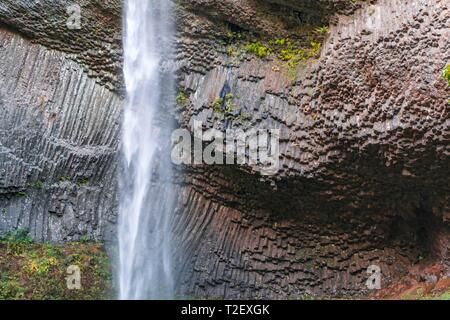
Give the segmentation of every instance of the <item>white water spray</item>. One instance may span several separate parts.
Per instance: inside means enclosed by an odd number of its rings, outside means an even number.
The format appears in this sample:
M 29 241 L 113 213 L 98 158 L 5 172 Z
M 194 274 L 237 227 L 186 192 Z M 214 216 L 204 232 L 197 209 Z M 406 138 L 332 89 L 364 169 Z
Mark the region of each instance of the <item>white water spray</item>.
M 170 298 L 173 294 L 173 278 L 171 262 L 170 232 L 169 223 L 173 208 L 170 162 L 167 149 L 170 144 L 168 136 L 170 128 L 161 109 L 170 102 L 173 95 L 173 76 L 162 69 L 171 53 L 170 44 L 173 34 L 173 28 L 171 24 L 171 10 L 172 2 L 167 0 L 125 0 L 124 72 L 127 95 L 123 124 L 122 152 L 123 156 L 123 169 L 120 176 L 119 241 L 120 260 L 119 273 L 120 299 L 153 299 Z

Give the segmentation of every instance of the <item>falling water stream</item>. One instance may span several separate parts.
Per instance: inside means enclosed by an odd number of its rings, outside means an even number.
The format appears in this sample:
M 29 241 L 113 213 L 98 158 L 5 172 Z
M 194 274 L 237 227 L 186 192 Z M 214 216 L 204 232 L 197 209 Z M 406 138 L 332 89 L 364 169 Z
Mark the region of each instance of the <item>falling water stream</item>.
M 120 176 L 119 261 L 119 282 L 121 299 L 153 299 L 170 298 L 173 294 L 173 275 L 171 261 L 170 221 L 173 207 L 173 189 L 170 184 L 171 176 L 170 162 L 166 156 L 169 143 L 168 134 L 170 130 L 169 122 L 164 119 L 164 106 L 170 102 L 173 94 L 173 77 L 170 72 L 164 70 L 164 65 L 168 65 L 170 54 L 170 42 L 174 32 L 171 20 L 172 2 L 167 0 L 125 0 L 124 23 L 125 30 L 124 43 L 124 73 L 127 96 L 123 122 L 122 151 L 123 164 Z

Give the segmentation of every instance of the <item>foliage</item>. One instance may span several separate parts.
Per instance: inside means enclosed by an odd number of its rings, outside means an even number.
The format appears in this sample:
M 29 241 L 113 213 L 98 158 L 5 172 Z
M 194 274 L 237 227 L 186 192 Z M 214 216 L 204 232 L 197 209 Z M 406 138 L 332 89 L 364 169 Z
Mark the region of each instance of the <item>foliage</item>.
M 36 244 L 32 242 L 25 231 L 18 231 L 8 235 L 0 240 L 0 288 L 0 300 L 7 299 L 56 300 L 101 299 L 107 299 L 111 297 L 111 275 L 108 256 L 101 245 L 96 243 L 70 243 L 62 245 L 52 244 Z M 78 290 L 69 290 L 66 283 L 67 269 L 71 265 L 80 266 L 82 288 Z
M 89 182 L 90 181 L 86 178 L 81 178 L 77 179 L 77 182 L 76 182 L 78 186 L 80 186 L 87 185 Z
M 236 121 L 242 123 L 251 120 L 251 115 L 246 112 L 239 110 L 240 108 L 234 101 L 235 97 L 232 93 L 228 93 L 225 98 L 225 109 L 223 109 L 224 99 L 218 98 L 212 103 L 211 107 L 216 113 L 223 114 L 226 119 Z
M 31 182 L 27 184 L 27 188 L 34 189 L 32 188 L 37 189 L 43 189 L 45 185 L 44 182 L 40 181 L 35 181 L 37 182 Z
M 328 33 L 328 27 L 319 27 L 310 32 L 309 40 L 284 38 L 273 39 L 266 42 L 261 42 L 261 41 L 250 43 L 245 46 L 246 52 L 251 53 L 260 58 L 266 58 L 272 56 L 281 62 L 281 66 L 286 72 L 287 76 L 293 80 L 295 80 L 297 73 L 297 68 L 301 63 L 318 56 L 321 48 L 321 41 L 323 38 L 324 34 Z M 276 69 L 281 69 L 277 67 Z
M 268 57 L 272 52 L 272 49 L 265 45 L 260 42 L 253 42 L 255 43 L 250 43 L 245 46 L 246 51 L 253 54 L 259 58 L 263 59 Z
M 223 113 L 224 111 L 222 110 L 223 100 L 224 99 L 218 98 L 212 103 L 211 107 L 215 112 L 219 113 Z
M 305 61 L 318 55 L 321 47 L 321 42 L 313 36 L 310 36 L 309 40 L 305 42 L 304 40 L 295 40 L 287 38 L 279 38 L 270 40 L 265 44 L 258 42 L 250 43 L 245 46 L 247 52 L 251 53 L 260 58 L 265 58 L 273 54 L 280 60 L 286 62 L 293 64 L 297 64 L 301 61 Z M 321 27 L 315 29 L 316 34 L 322 35 L 328 32 L 328 27 Z
M 183 91 L 179 91 L 176 98 L 176 102 L 179 108 L 184 108 L 188 105 L 189 101 L 189 99 L 185 92 Z
M 245 58 L 247 54 L 251 54 L 261 59 L 270 59 L 280 63 L 273 65 L 272 70 L 277 71 L 283 70 L 286 75 L 294 81 L 298 74 L 298 66 L 309 59 L 317 57 L 320 52 L 321 46 L 324 39 L 329 30 L 329 26 L 307 25 L 303 25 L 292 31 L 292 37 L 269 39 L 244 31 L 240 31 L 236 32 L 229 29 L 229 25 L 225 27 L 224 38 L 219 41 L 222 47 L 223 52 L 231 59 L 226 63 L 230 66 L 239 65 Z M 221 101 L 217 101 L 218 106 Z
M 80 243 L 89 243 L 89 236 L 87 235 L 82 235 L 79 240 Z
M 450 64 L 448 64 L 444 69 L 442 73 L 442 77 L 447 81 L 449 87 L 450 85 Z
M 439 293 L 435 293 L 427 292 L 424 287 L 418 287 L 417 289 L 411 290 L 404 294 L 399 298 L 402 300 L 450 300 L 450 291 L 448 288 L 443 292 Z
M 230 113 L 239 108 L 239 106 L 233 102 L 234 96 L 232 93 L 228 93 L 225 98 L 225 109 L 222 109 L 224 102 L 222 98 L 218 98 L 213 102 L 212 107 L 213 110 L 218 113 L 223 113 L 225 114 Z
M 327 34 L 329 31 L 329 27 L 327 26 L 320 26 L 322 27 L 317 27 L 315 30 L 316 33 L 322 35 Z
M 10 232 L 0 238 L 0 243 L 17 244 L 29 244 L 33 243 L 33 239 L 29 236 L 29 230 L 20 228 L 12 232 Z
M 59 180 L 61 183 L 70 181 L 70 178 L 66 176 L 61 176 Z

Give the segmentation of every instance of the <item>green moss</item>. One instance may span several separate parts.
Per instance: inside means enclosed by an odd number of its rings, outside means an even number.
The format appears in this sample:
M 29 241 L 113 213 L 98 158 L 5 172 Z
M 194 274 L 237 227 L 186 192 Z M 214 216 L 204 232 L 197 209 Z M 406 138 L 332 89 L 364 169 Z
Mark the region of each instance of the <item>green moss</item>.
M 258 57 L 259 58 L 263 59 L 268 57 L 271 53 L 272 55 L 272 49 L 265 45 L 260 42 L 253 42 L 255 43 L 250 43 L 245 46 L 245 50 L 249 53 L 251 53 Z
M 450 300 L 450 290 L 446 292 L 445 292 L 440 295 L 437 295 L 435 298 L 438 300 L 448 300 L 446 301 Z
M 328 33 L 329 31 L 329 27 L 327 26 L 320 26 L 322 27 L 317 27 L 315 30 L 316 33 L 320 35 L 324 35 Z
M 84 235 L 80 237 L 79 242 L 84 243 L 88 243 L 90 241 L 89 236 L 85 235 Z
M 450 86 L 450 64 L 448 64 L 444 69 L 442 73 L 442 76 L 445 81 L 447 81 L 448 86 Z
M 231 57 L 234 56 L 234 50 L 232 46 L 229 46 L 227 49 L 227 55 Z
M 328 27 L 319 27 L 309 32 L 309 40 L 282 38 L 273 39 L 265 42 L 262 41 L 250 43 L 245 46 L 246 52 L 253 54 L 259 58 L 267 58 L 272 57 L 280 63 L 277 69 L 283 71 L 287 77 L 293 81 L 296 80 L 298 72 L 298 66 L 308 60 L 316 57 L 319 55 L 322 43 L 323 36 L 328 32 Z
M 226 95 L 225 100 L 225 109 L 222 109 L 223 104 L 224 102 L 222 98 L 217 98 L 213 103 L 211 107 L 215 112 L 225 114 L 230 113 L 239 108 L 239 106 L 233 102 L 234 96 L 232 93 L 230 93 Z
M 19 228 L 16 230 L 8 233 L 1 237 L 0 238 L 0 243 L 17 244 L 29 244 L 33 243 L 33 239 L 29 236 L 29 232 L 27 229 Z
M 402 295 L 400 298 L 402 300 L 450 300 L 450 290 L 448 289 L 445 291 L 441 293 L 425 293 L 425 291 L 423 287 L 418 287 L 418 288 L 407 293 Z
M 39 181 L 35 182 L 34 186 L 38 189 L 42 189 L 44 187 L 44 183 L 42 181 Z
M 89 184 L 90 180 L 89 179 L 85 177 L 71 178 L 67 176 L 62 176 L 59 178 L 59 182 L 62 183 L 68 182 L 75 183 L 78 187 Z
M 189 98 L 185 92 L 183 91 L 179 91 L 176 97 L 176 101 L 177 105 L 180 109 L 184 109 L 188 104 L 189 102 Z
M 249 53 L 261 59 L 270 59 L 280 62 L 273 67 L 273 71 L 282 71 L 289 79 L 296 80 L 298 73 L 298 66 L 309 59 L 317 57 L 320 51 L 322 42 L 329 31 L 329 26 L 311 25 L 302 25 L 295 29 L 292 29 L 292 37 L 268 39 L 248 32 L 234 32 L 230 30 L 228 26 L 225 26 L 223 39 L 219 41 L 221 47 L 220 50 L 228 56 L 227 65 L 232 66 L 240 65 Z
M 77 185 L 80 186 L 87 185 L 89 182 L 89 180 L 85 178 L 81 178 L 77 179 Z
M 40 181 L 35 181 L 37 182 L 28 183 L 27 186 L 28 188 L 39 189 L 43 189 L 45 185 L 44 182 Z
M 223 99 L 218 98 L 212 103 L 211 107 L 213 111 L 219 114 L 223 115 L 224 118 L 230 120 L 243 124 L 248 121 L 252 119 L 250 114 L 241 110 L 239 114 L 234 113 L 241 108 L 234 102 L 235 96 L 231 93 L 227 94 L 225 99 L 226 105 L 224 110 L 223 108 Z
M 21 230 L 1 238 L 0 243 L 0 289 L 0 300 L 13 299 L 50 300 L 108 299 L 112 297 L 111 292 L 111 275 L 108 257 L 100 243 L 70 243 L 62 245 L 33 243 L 25 231 Z M 71 290 L 67 288 L 67 269 L 71 264 L 79 267 L 81 271 L 81 282 L 82 288 L 78 290 Z
M 281 61 L 286 62 L 292 65 L 298 65 L 299 62 L 304 61 L 317 56 L 319 54 L 321 46 L 321 42 L 312 36 L 308 41 L 298 40 L 294 40 L 287 38 L 282 38 L 269 40 L 266 45 L 260 42 L 250 43 L 245 46 L 247 52 L 252 53 L 260 58 L 265 58 L 272 54 Z M 316 28 L 316 33 L 322 34 L 328 32 L 328 28 L 326 27 Z
M 219 98 L 218 98 L 212 103 L 211 108 L 212 108 L 214 112 L 220 113 L 224 113 L 223 109 L 222 111 L 223 99 Z

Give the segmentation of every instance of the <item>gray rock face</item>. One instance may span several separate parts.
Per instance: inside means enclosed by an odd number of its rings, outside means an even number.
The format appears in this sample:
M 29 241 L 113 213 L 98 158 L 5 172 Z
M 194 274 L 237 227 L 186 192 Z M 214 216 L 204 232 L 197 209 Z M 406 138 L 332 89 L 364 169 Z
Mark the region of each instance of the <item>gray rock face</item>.
M 440 73 L 450 58 L 449 27 L 450 7 L 444 0 L 393 0 L 365 1 L 357 5 L 342 0 L 304 1 L 285 0 L 243 1 L 182 0 L 178 2 L 177 64 L 180 90 L 186 94 L 186 106 L 173 112 L 181 127 L 191 128 L 193 120 L 202 120 L 206 127 L 224 129 L 224 118 L 211 108 L 227 79 L 237 105 L 251 117 L 230 123 L 233 128 L 281 128 L 281 169 L 275 177 L 261 178 L 257 168 L 202 166 L 179 168 L 176 179 L 178 199 L 173 231 L 177 249 L 175 256 L 180 294 L 234 298 L 283 298 L 307 295 L 358 295 L 366 293 L 367 267 L 374 263 L 381 266 L 385 285 L 407 272 L 410 265 L 424 258 L 449 265 L 449 151 L 448 147 L 449 121 L 447 102 L 450 92 Z M 120 1 L 85 1 L 83 30 L 79 31 L 65 29 L 67 1 L 41 1 L 34 6 L 27 1 L 0 0 L 0 21 L 10 27 L 0 31 L 0 61 L 5 61 L 0 72 L 0 233 L 19 227 L 29 228 L 35 239 L 55 241 L 77 240 L 85 234 L 94 239 L 113 240 L 117 216 L 115 174 L 118 164 L 121 97 Z M 330 26 L 318 59 L 311 59 L 295 70 L 286 71 L 277 59 L 256 57 L 247 53 L 231 58 L 221 40 L 229 29 L 268 39 L 291 35 L 307 22 Z
M 95 239 L 103 239 L 113 232 L 116 219 L 115 201 L 116 197 L 115 184 L 116 154 L 119 138 L 121 98 L 90 78 L 79 65 L 69 59 L 65 53 L 54 51 L 37 44 L 33 44 L 17 35 L 2 29 L 0 35 L 2 67 L 0 71 L 0 108 L 2 116 L 0 120 L 0 233 L 16 228 L 29 228 L 32 236 L 41 241 L 66 241 L 79 239 L 82 235 Z
M 79 1 L 61 0 L 42 0 L 38 1 L 18 0 L 1 0 L 0 5 L 0 21 L 4 24 L 17 31 L 36 42 L 50 48 L 65 52 L 67 57 L 72 59 L 87 67 L 85 71 L 93 78 L 108 88 L 118 90 L 122 87 L 121 56 L 121 0 L 83 0 Z M 81 11 L 80 30 L 66 27 L 70 17 L 70 7 L 75 4 L 79 4 Z

